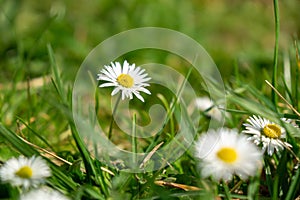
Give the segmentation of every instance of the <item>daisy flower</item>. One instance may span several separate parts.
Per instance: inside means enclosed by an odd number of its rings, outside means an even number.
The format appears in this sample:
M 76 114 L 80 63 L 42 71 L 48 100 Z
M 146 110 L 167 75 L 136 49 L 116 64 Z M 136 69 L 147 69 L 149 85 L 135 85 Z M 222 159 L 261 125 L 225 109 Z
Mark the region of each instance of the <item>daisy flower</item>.
M 40 157 L 36 157 L 34 156 L 30 158 L 26 158 L 26 157 L 21 156 L 18 158 L 13 158 L 5 162 L 5 163 L 0 169 L 0 177 L 2 181 L 11 183 L 11 185 L 16 186 L 23 186 L 24 188 L 28 188 L 32 186 L 34 187 L 43 182 L 45 178 L 50 176 L 51 174 L 50 168 L 49 168 L 44 160 Z
M 139 67 L 135 67 L 135 64 L 129 65 L 129 63 L 125 60 L 122 67 L 119 62 L 111 63 L 111 66 L 104 66 L 104 70 L 103 68 L 98 75 L 97 80 L 108 81 L 100 85 L 99 87 L 111 87 L 111 86 L 115 87 L 111 94 L 112 96 L 116 94 L 120 91 L 122 95 L 122 101 L 126 98 L 132 99 L 134 95 L 144 103 L 144 100 L 140 93 L 141 92 L 148 93 L 146 94 L 151 94 L 149 90 L 144 87 L 149 86 L 147 82 L 151 79 L 145 71 Z
M 211 176 L 214 180 L 219 181 L 221 180 L 228 181 L 232 179 L 234 175 L 238 175 L 242 179 L 246 179 L 250 176 L 253 176 L 261 166 L 262 161 L 262 152 L 252 143 L 248 141 L 246 136 L 238 134 L 236 130 L 232 130 L 223 128 L 216 130 L 210 130 L 206 133 L 201 135 L 197 142 L 195 146 L 196 150 L 195 156 L 201 159 L 200 165 L 201 171 L 201 175 L 204 177 L 209 177 Z
M 69 200 L 69 198 L 68 198 L 59 192 L 48 187 L 44 187 L 40 188 L 31 190 L 28 192 L 20 196 L 20 200 Z
M 243 133 L 249 134 L 253 135 L 248 139 L 252 141 L 257 145 L 262 145 L 262 149 L 267 152 L 268 155 L 272 155 L 274 152 L 274 150 L 279 151 L 279 150 L 283 150 L 285 145 L 286 146 L 290 147 L 292 146 L 288 143 L 281 140 L 286 137 L 286 130 L 277 124 L 274 123 L 262 117 L 253 115 L 253 116 L 247 119 L 247 123 L 242 124 L 245 126 L 246 130 L 243 131 Z
M 195 99 L 194 103 L 196 108 L 202 112 L 205 112 L 206 115 L 215 119 L 219 121 L 223 120 L 222 119 L 222 113 L 220 109 L 216 106 L 210 98 L 206 97 L 199 97 Z M 229 117 L 228 114 L 227 117 Z M 221 107 L 222 109 L 222 106 Z

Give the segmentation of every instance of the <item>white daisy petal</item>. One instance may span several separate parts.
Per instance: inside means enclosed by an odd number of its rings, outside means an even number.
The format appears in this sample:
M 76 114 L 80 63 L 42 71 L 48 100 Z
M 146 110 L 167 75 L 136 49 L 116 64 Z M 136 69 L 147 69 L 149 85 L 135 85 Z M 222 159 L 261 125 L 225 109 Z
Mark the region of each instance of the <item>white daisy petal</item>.
M 135 96 L 143 102 L 144 102 L 144 99 L 143 98 L 139 93 L 135 92 L 135 94 L 134 92 Z
M 133 94 L 132 93 L 128 93 L 129 97 L 129 99 L 133 99 Z
M 101 76 L 101 78 L 99 75 L 99 80 L 111 82 L 115 82 L 115 79 L 111 79 L 111 78 L 105 76 Z
M 125 60 L 123 64 L 123 72 L 121 73 L 126 74 L 128 73 L 129 66 L 129 63 Z
M 133 64 L 129 66 L 129 74 L 133 73 L 135 70 L 135 64 Z M 139 68 L 139 67 L 138 66 L 138 68 Z
M 143 73 L 138 73 L 140 74 L 136 74 L 140 76 L 141 79 L 142 77 L 142 79 L 148 76 L 148 74 L 147 73 L 141 74 Z M 150 80 L 152 78 L 147 78 Z M 145 71 L 144 69 L 143 71 Z
M 103 70 L 102 73 L 103 73 L 103 77 L 108 77 L 108 78 L 113 80 L 116 79 L 117 75 L 115 74 L 114 70 L 113 70 L 110 68 L 106 69 L 108 70 Z
M 116 94 L 120 91 L 120 87 L 117 87 L 112 91 L 111 96 L 114 96 Z
M 145 82 L 151 80 L 151 78 L 150 77 L 146 78 L 144 78 L 148 75 L 144 76 L 139 77 L 142 79 L 140 82 Z
M 281 118 L 282 121 L 291 125 L 298 129 L 300 129 L 299 125 L 297 124 L 297 120 L 299 123 L 300 120 L 285 118 Z
M 101 87 L 106 87 L 117 86 L 117 84 L 115 83 L 104 83 L 98 86 Z
M 131 65 L 125 60 L 122 67 L 119 62 L 111 63 L 111 66 L 104 66 L 104 67 L 97 76 L 97 80 L 106 81 L 98 87 L 115 87 L 111 94 L 112 96 L 120 91 L 122 100 L 126 98 L 132 99 L 134 95 L 144 103 L 144 98 L 140 95 L 140 91 L 150 95 L 152 93 L 148 89 L 144 88 L 150 85 L 146 82 L 152 79 L 145 73 L 145 69 L 141 69 L 140 67 L 135 67 L 135 63 Z
M 272 156 L 271 155 L 273 154 L 274 150 L 274 145 L 270 145 L 270 143 L 267 147 L 267 151 L 268 155 Z
M 292 148 L 292 145 L 286 142 L 283 142 L 285 146 L 289 146 L 287 147 Z
M 140 88 L 139 91 L 141 91 L 150 95 L 151 93 L 148 89 L 144 88 Z
M 115 67 L 111 69 L 115 70 L 117 76 L 120 76 L 118 75 L 122 74 L 122 67 L 120 63 L 118 62 L 116 62 L 115 65 Z
M 125 96 L 125 91 L 123 89 L 122 94 L 122 95 L 121 99 L 124 100 L 126 95 Z

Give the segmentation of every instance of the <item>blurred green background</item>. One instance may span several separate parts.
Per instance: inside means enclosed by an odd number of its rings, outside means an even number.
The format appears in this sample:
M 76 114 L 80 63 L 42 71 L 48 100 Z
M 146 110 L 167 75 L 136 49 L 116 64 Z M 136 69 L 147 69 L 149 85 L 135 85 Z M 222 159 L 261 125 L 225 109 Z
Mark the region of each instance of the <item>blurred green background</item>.
M 164 0 L 156 1 L 120 0 L 80 1 L 53 1 L 47 0 L 40 2 L 32 0 L 21 1 L 15 0 L 1 0 L 0 5 L 0 66 L 1 70 L 0 79 L 1 84 L 13 80 L 24 79 L 28 77 L 37 77 L 49 73 L 50 68 L 46 45 L 50 43 L 54 50 L 57 61 L 67 79 L 71 80 L 75 77 L 76 71 L 89 52 L 102 41 L 117 33 L 130 29 L 147 26 L 163 27 L 173 29 L 188 35 L 200 43 L 208 52 L 219 67 L 223 77 L 230 77 L 234 66 L 237 61 L 241 71 L 248 76 L 255 77 L 256 70 L 249 70 L 253 68 L 269 68 L 272 64 L 274 41 L 274 27 L 273 4 L 272 0 L 257 0 L 249 1 L 229 0 L 223 1 L 219 0 L 209 1 Z M 280 49 L 288 49 L 293 43 L 293 38 L 300 32 L 300 5 L 298 0 L 279 1 L 281 22 Z

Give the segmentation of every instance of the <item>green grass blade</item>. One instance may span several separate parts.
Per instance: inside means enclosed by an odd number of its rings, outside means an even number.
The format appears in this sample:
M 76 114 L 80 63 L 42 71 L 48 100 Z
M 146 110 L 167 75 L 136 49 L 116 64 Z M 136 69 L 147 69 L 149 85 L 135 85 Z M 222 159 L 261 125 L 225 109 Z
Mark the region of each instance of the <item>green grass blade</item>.
M 279 43 L 280 24 L 279 21 L 279 9 L 278 0 L 273 0 L 274 9 L 275 25 L 275 44 L 274 51 L 273 68 L 272 84 L 276 89 L 277 87 L 277 81 L 278 61 Z M 275 91 L 272 90 L 272 100 L 275 106 L 276 104 L 277 106 L 277 96 L 275 92 Z
M 0 123 L 0 133 L 5 139 L 5 141 L 9 143 L 17 150 L 22 154 L 28 157 L 38 154 L 38 152 L 32 148 L 32 147 L 25 143 L 14 133 L 6 128 Z
M 287 200 L 291 200 L 295 199 L 297 190 L 298 190 L 299 193 L 300 179 L 300 170 L 298 169 L 297 169 L 295 174 L 292 179 L 290 186 L 285 199 Z
M 53 73 L 54 78 L 52 79 L 52 83 L 53 83 L 59 95 L 62 99 L 64 103 L 66 102 L 65 95 L 63 95 L 64 93 L 63 84 L 61 78 L 59 74 L 59 70 L 56 62 L 53 50 L 50 44 L 48 44 L 47 47 L 49 57 L 52 71 Z
M 254 114 L 267 118 L 275 122 L 279 121 L 278 120 L 278 114 L 271 110 L 265 107 L 263 108 L 265 109 L 261 109 L 262 105 L 262 104 L 258 102 L 253 100 L 240 97 L 234 94 L 230 94 L 228 95 L 227 96 L 227 101 L 235 104 L 240 106 L 251 113 Z M 257 96 L 259 96 L 258 94 Z
M 225 197 L 227 200 L 231 200 L 232 199 L 230 191 L 228 186 L 226 182 L 224 180 L 222 183 L 223 189 L 224 187 Z
M 295 40 L 296 59 L 296 63 L 295 78 L 294 84 L 295 84 L 294 88 L 295 102 L 296 105 L 294 105 L 297 110 L 300 105 L 299 104 L 299 90 L 298 92 L 299 88 L 300 74 L 300 58 L 298 44 L 297 40 Z
M 51 185 L 52 184 L 56 186 L 60 185 L 60 187 L 75 191 L 77 189 L 78 185 L 66 174 L 57 166 L 52 163 L 51 162 L 50 168 L 51 166 L 52 176 L 49 180 Z
M 248 189 L 247 196 L 249 200 L 254 200 L 258 199 L 259 195 L 258 196 L 259 192 L 260 180 L 261 174 L 259 171 L 258 174 L 254 177 L 253 177 L 250 179 Z

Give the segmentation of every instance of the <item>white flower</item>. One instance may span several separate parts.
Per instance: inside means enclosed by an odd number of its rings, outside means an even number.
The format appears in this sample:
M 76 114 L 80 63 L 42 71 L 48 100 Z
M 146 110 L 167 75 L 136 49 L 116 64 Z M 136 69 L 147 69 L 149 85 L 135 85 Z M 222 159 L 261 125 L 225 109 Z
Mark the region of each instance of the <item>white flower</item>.
M 206 177 L 212 176 L 213 179 L 218 181 L 221 180 L 228 181 L 232 179 L 234 175 L 238 175 L 240 178 L 245 179 L 249 177 L 254 175 L 261 166 L 262 162 L 262 154 L 254 144 L 248 141 L 246 136 L 238 134 L 236 130 L 232 130 L 223 128 L 216 130 L 210 130 L 206 133 L 200 136 L 200 137 L 196 143 L 196 152 L 195 156 L 201 159 L 200 165 L 201 169 L 201 176 Z
M 267 150 L 268 155 L 272 155 L 274 153 L 274 149 L 276 149 L 276 151 L 283 150 L 285 145 L 286 146 L 291 147 L 289 143 L 282 141 L 286 136 L 286 130 L 280 126 L 262 117 L 253 115 L 253 116 L 247 119 L 247 123 L 242 124 L 244 125 L 246 129 L 242 132 L 253 135 L 248 139 L 252 141 L 257 145 L 262 145 L 262 148 L 264 151 Z
M 98 76 L 97 80 L 102 80 L 107 82 L 100 85 L 99 87 L 108 87 L 113 86 L 115 87 L 111 94 L 112 96 L 121 91 L 122 95 L 122 101 L 126 98 L 133 99 L 133 94 L 144 103 L 144 98 L 140 95 L 140 92 L 144 92 L 148 94 L 151 94 L 149 90 L 144 87 L 149 86 L 147 82 L 152 78 L 147 77 L 148 75 L 144 70 L 139 67 L 135 67 L 135 64 L 129 65 L 129 63 L 125 60 L 122 67 L 119 62 L 111 63 L 111 66 L 104 66 L 105 68 L 101 70 Z
M 20 200 L 69 200 L 69 198 L 68 198 L 59 192 L 48 187 L 44 187 L 40 188 L 31 190 L 28 192 L 20 196 Z
M 195 99 L 194 103 L 196 108 L 201 111 L 204 112 L 205 112 L 206 115 L 215 119 L 219 121 L 220 121 L 224 118 L 222 118 L 222 113 L 220 109 L 216 106 L 214 104 L 210 98 L 206 97 L 199 97 Z
M 11 183 L 11 185 L 16 186 L 23 186 L 24 188 L 28 188 L 32 186 L 34 187 L 43 182 L 45 178 L 50 176 L 51 174 L 50 168 L 49 168 L 44 160 L 40 157 L 36 157 L 34 156 L 30 158 L 26 158 L 26 157 L 21 156 L 18 158 L 12 158 L 5 162 L 5 163 L 0 169 L 0 176 L 2 180 L 2 181 Z

